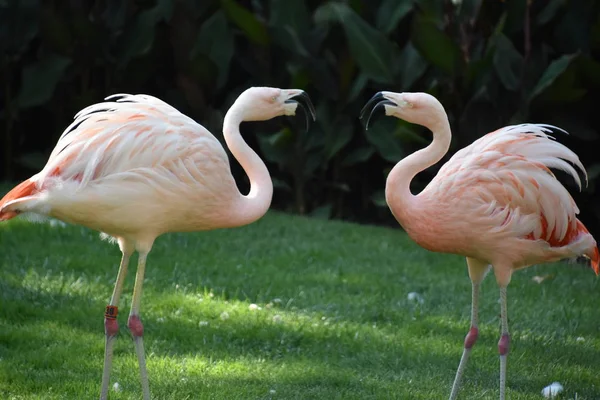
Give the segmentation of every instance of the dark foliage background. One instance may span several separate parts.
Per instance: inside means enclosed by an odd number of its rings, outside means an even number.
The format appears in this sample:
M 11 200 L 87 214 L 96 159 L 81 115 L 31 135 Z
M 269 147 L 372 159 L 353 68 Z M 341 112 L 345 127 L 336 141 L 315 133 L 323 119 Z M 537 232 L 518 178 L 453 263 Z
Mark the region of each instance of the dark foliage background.
M 437 96 L 447 109 L 454 133 L 451 154 L 486 133 L 511 123 L 540 122 L 555 124 L 572 133 L 557 138 L 578 153 L 589 173 L 589 186 L 580 195 L 566 179 L 582 211 L 581 218 L 597 236 L 600 232 L 600 176 L 598 102 L 600 81 L 600 32 L 599 3 L 591 0 L 411 0 L 315 1 L 293 0 L 127 0 L 0 0 L 0 46 L 2 50 L 0 81 L 0 180 L 21 180 L 40 170 L 59 136 L 77 111 L 114 93 L 146 93 L 164 99 L 205 126 L 219 138 L 224 114 L 239 92 L 252 85 L 305 88 L 318 108 L 318 122 L 305 134 L 303 118 L 243 125 L 246 139 L 266 161 L 276 184 L 273 207 L 328 218 L 340 218 L 375 223 L 392 222 L 382 197 L 386 174 L 396 161 L 428 143 L 431 135 L 424 129 L 390 118 L 377 118 L 373 127 L 366 133 L 357 117 L 363 105 L 377 90 L 426 91 Z M 414 191 L 422 189 L 440 167 L 433 167 L 416 177 Z M 243 189 L 247 186 L 246 177 L 234 161 L 234 170 Z

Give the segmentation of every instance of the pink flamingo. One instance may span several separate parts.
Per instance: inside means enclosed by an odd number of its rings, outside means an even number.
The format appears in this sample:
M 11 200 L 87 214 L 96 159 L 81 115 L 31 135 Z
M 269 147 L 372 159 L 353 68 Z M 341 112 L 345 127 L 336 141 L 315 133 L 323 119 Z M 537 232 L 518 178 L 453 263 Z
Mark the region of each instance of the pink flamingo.
M 386 114 L 428 128 L 433 134 L 432 144 L 399 161 L 388 175 L 386 185 L 386 200 L 392 213 L 411 238 L 422 247 L 431 251 L 458 254 L 466 257 L 469 276 L 472 282 L 471 328 L 465 338 L 464 349 L 454 381 L 450 399 L 456 398 L 469 355 L 478 335 L 478 308 L 479 288 L 491 265 L 500 289 L 501 309 L 501 337 L 498 344 L 500 359 L 500 400 L 505 398 L 507 356 L 509 348 L 506 293 L 513 271 L 535 264 L 583 255 L 591 258 L 594 272 L 599 273 L 599 254 L 594 238 L 576 217 L 579 211 L 573 199 L 548 168 L 553 167 L 570 173 L 581 188 L 579 176 L 569 161 L 586 173 L 577 155 L 547 134 L 553 126 L 534 124 L 509 126 L 488 134 L 458 152 L 444 165 L 426 188 L 416 196 L 410 192 L 410 183 L 416 174 L 438 162 L 448 151 L 451 140 L 451 131 L 445 110 L 437 99 L 425 93 L 406 93 L 378 92 L 364 107 L 360 118 L 374 104 L 366 124 L 377 107 L 384 107 Z
M 140 317 L 141 295 L 147 256 L 156 238 L 164 233 L 194 231 L 236 227 L 252 223 L 263 216 L 270 206 L 273 188 L 268 170 L 257 154 L 246 144 L 239 131 L 240 122 L 265 120 L 284 115 L 293 116 L 302 99 L 315 120 L 315 111 L 309 98 L 302 90 L 253 87 L 240 94 L 225 116 L 223 130 L 226 143 L 249 177 L 251 187 L 248 195 L 242 195 L 238 190 L 230 169 L 228 157 L 220 142 L 206 129 L 161 100 L 147 95 L 115 95 L 105 99 L 110 101 L 89 106 L 78 113 L 74 121 L 63 133 L 42 171 L 12 189 L 0 202 L 0 221 L 7 220 L 23 212 L 37 213 L 104 232 L 117 239 L 122 257 L 113 293 L 105 314 L 105 355 L 100 399 L 107 399 L 114 343 L 118 330 L 117 315 L 119 301 L 130 257 L 136 250 L 139 256 L 128 326 L 132 334 L 139 364 L 144 399 L 150 400 L 150 393 L 143 344 L 143 327 Z

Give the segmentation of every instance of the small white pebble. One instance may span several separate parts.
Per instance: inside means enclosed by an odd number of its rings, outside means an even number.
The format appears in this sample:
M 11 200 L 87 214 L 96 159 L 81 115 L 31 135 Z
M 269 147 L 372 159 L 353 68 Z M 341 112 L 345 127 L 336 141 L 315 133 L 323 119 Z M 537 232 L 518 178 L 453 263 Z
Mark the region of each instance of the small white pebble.
M 272 321 L 275 323 L 279 323 L 283 322 L 283 320 L 281 316 L 282 315 L 277 314 L 272 317 Z
M 585 342 L 585 338 L 583 337 L 577 337 L 576 340 L 576 342 Z
M 119 392 L 121 391 L 121 387 L 119 383 L 117 382 L 115 382 L 112 387 L 114 392 Z
M 274 389 L 270 389 L 269 393 L 272 394 L 276 394 L 276 390 Z
M 211 298 L 215 297 L 214 296 L 214 293 L 212 292 L 211 292 L 207 295 Z
M 280 298 L 276 298 L 271 301 L 274 303 L 278 303 L 276 304 L 282 303 L 282 300 Z
M 49 225 L 52 227 L 65 227 L 68 225 L 62 221 L 55 219 L 50 219 L 49 221 Z
M 262 310 L 260 309 L 262 308 L 257 305 L 253 303 L 251 304 L 250 304 L 248 308 L 249 308 L 250 312 L 251 311 Z
M 220 314 L 220 318 L 221 320 L 225 320 L 229 319 L 229 313 L 225 311 Z
M 419 293 L 415 292 L 410 292 L 409 294 L 408 292 L 407 299 L 410 301 L 414 301 L 420 303 L 418 304 L 422 304 L 424 303 L 424 299 Z
M 553 383 L 543 389 L 541 392 L 542 395 L 547 398 L 551 398 L 554 397 L 560 393 L 564 390 L 563 386 L 558 382 L 553 382 Z
M 326 320 L 326 318 L 327 317 L 323 316 L 322 315 L 321 320 L 325 321 L 323 320 Z
M 207 321 L 200 321 L 199 324 L 200 327 L 204 327 L 209 325 L 209 322 Z

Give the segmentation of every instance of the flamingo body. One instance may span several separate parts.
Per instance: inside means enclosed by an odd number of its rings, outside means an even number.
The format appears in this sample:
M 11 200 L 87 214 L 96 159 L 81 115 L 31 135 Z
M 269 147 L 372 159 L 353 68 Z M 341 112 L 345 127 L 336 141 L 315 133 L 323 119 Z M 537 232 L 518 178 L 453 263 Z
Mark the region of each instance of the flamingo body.
M 139 256 L 128 326 L 133 338 L 139 365 L 144 399 L 150 400 L 150 393 L 142 338 L 144 331 L 140 317 L 141 297 L 147 256 L 156 238 L 164 233 L 194 231 L 241 226 L 254 222 L 265 214 L 271 203 L 273 187 L 268 170 L 260 158 L 244 141 L 239 131 L 240 122 L 266 120 L 284 115 L 295 115 L 298 106 L 305 106 L 294 98 L 305 100 L 313 118 L 316 114 L 308 96 L 302 90 L 253 87 L 240 94 L 225 116 L 223 130 L 225 140 L 230 150 L 248 175 L 250 182 L 250 192 L 245 196 L 239 192 L 231 172 L 228 157 L 220 142 L 206 129 L 161 100 L 148 95 L 119 95 L 108 97 L 108 101 L 87 107 L 77 114 L 74 121 L 61 136 L 42 171 L 14 188 L 0 200 L 0 221 L 5 221 L 25 212 L 49 216 L 103 232 L 116 238 L 123 255 L 113 293 L 105 313 L 105 357 L 100 399 L 107 399 L 114 343 L 119 328 L 117 320 L 119 301 L 131 254 L 137 250 Z
M 488 134 L 455 153 L 422 192 L 415 196 L 414 207 L 409 209 L 398 206 L 393 179 L 388 186 L 387 197 L 391 210 L 412 239 L 423 247 L 432 251 L 458 254 L 477 259 L 490 264 L 509 264 L 514 270 L 538 263 L 552 261 L 584 254 L 591 259 L 594 270 L 598 273 L 598 252 L 595 241 L 583 224 L 575 216 L 580 212 L 570 194 L 556 178 L 548 167 L 560 168 L 568 172 L 581 188 L 581 183 L 577 172 L 567 161 L 572 163 L 585 173 L 585 169 L 574 153 L 548 135 L 551 126 L 532 124 L 523 124 L 503 128 Z
M 160 100 L 146 95 L 125 95 L 115 102 L 102 103 L 90 106 L 78 113 L 75 120 L 60 138 L 44 169 L 7 195 L 3 201 L 5 210 L 17 207 L 22 211 L 44 214 L 72 223 L 79 224 L 119 237 L 134 237 L 138 235 L 159 235 L 167 232 L 204 230 L 231 225 L 236 216 L 234 206 L 242 197 L 231 174 L 228 157 L 219 141 L 205 128 Z M 21 191 L 25 186 L 28 193 L 24 199 Z
M 509 126 L 488 134 L 455 153 L 421 193 L 413 195 L 410 190 L 410 182 L 418 173 L 440 161 L 450 147 L 451 133 L 447 116 L 441 103 L 432 96 L 424 93 L 405 93 L 379 92 L 368 102 L 362 113 L 375 103 L 369 118 L 377 107 L 384 107 L 386 114 L 426 127 L 434 134 L 432 144 L 400 160 L 389 173 L 386 184 L 386 201 L 392 213 L 411 238 L 421 246 L 432 251 L 465 255 L 472 286 L 471 326 L 465 338 L 463 354 L 457 371 L 450 396 L 451 400 L 456 399 L 464 371 L 471 351 L 478 337 L 478 311 L 479 287 L 491 267 L 500 288 L 501 320 L 501 336 L 498 343 L 500 359 L 500 399 L 505 400 L 506 373 L 510 339 L 508 325 L 506 293 L 513 271 L 535 264 L 584 255 L 591 259 L 591 267 L 598 275 L 600 256 L 595 240 L 576 215 L 580 212 L 568 191 L 556 178 L 550 168 L 562 170 L 571 175 L 581 189 L 581 182 L 575 166 L 585 174 L 585 170 L 576 154 L 549 135 L 555 127 L 538 124 L 525 124 Z

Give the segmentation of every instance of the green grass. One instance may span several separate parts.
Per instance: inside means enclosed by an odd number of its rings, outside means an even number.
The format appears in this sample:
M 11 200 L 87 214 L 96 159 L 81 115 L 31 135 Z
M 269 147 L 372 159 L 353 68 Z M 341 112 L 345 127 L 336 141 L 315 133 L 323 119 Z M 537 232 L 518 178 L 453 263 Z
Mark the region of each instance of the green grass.
M 148 259 L 142 307 L 151 391 L 156 399 L 447 399 L 462 349 L 463 338 L 469 326 L 470 284 L 462 257 L 434 254 L 418 248 L 401 230 L 307 219 L 270 212 L 263 220 L 243 228 L 200 233 L 166 235 L 158 239 Z M 98 397 L 104 348 L 103 311 L 112 290 L 120 255 L 117 246 L 99 240 L 97 233 L 77 226 L 60 227 L 14 219 L 0 226 L 0 399 L 90 399 Z M 511 399 L 539 399 L 541 388 L 557 380 L 565 386 L 564 399 L 600 399 L 600 282 L 591 271 L 579 266 L 556 265 L 536 266 L 514 275 L 508 294 L 510 326 L 513 339 L 508 369 L 508 393 Z M 497 399 L 498 373 L 499 295 L 493 276 L 489 276 L 482 287 L 481 334 L 466 372 L 460 399 Z M 135 272 L 133 259 L 120 308 L 121 330 L 116 347 L 111 383 L 118 382 L 121 391 L 111 391 L 111 399 L 141 399 L 137 364 L 126 322 Z M 422 306 L 406 298 L 413 290 L 425 298 Z M 539 284 L 532 281 L 533 275 L 555 275 Z M 261 309 L 249 310 L 249 304 L 257 304 Z

